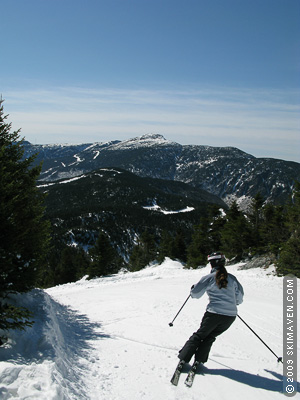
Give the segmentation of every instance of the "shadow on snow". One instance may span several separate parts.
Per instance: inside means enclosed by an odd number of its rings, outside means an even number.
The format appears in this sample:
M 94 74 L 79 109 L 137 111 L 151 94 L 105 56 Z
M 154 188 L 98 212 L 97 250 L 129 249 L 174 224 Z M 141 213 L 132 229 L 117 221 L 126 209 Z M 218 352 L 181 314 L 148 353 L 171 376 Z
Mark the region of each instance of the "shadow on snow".
M 267 372 L 273 375 L 276 379 L 269 378 L 246 372 L 240 370 L 236 370 L 230 367 L 222 369 L 209 369 L 202 365 L 196 374 L 202 375 L 200 374 L 210 375 L 216 375 L 223 376 L 227 378 L 255 388 L 262 389 L 274 392 L 283 392 L 283 375 L 273 371 L 265 370 Z M 298 389 L 299 391 L 299 383 L 297 383 Z
M 22 305 L 30 309 L 35 314 L 33 318 L 35 322 L 31 328 L 28 328 L 24 331 L 11 331 L 9 334 L 10 339 L 9 343 L 5 346 L 0 347 L 0 361 L 7 361 L 16 364 L 30 364 L 34 362 L 39 363 L 47 360 L 68 357 L 73 359 L 80 358 L 87 358 L 87 354 L 91 351 L 92 347 L 91 341 L 108 338 L 111 336 L 101 333 L 101 324 L 90 321 L 86 315 L 82 315 L 68 307 L 57 302 L 45 292 L 39 289 L 35 289 L 27 295 Z

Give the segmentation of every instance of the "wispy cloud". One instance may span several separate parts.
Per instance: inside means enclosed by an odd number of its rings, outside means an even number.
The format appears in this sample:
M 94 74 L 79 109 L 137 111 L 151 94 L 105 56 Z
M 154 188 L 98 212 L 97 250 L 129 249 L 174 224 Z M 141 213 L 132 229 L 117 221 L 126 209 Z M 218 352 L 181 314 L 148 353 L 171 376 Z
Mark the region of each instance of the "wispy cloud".
M 225 88 L 205 88 L 201 90 L 188 89 L 160 90 L 90 89 L 68 87 L 40 90 L 9 91 L 5 93 L 5 112 L 9 114 L 14 129 L 22 128 L 22 134 L 29 141 L 39 143 L 68 142 L 72 143 L 102 141 L 117 139 L 121 140 L 151 132 L 161 133 L 168 139 L 184 144 L 206 144 L 216 146 L 234 146 L 258 156 L 267 156 L 300 161 L 299 148 L 299 136 L 300 120 L 297 99 L 298 93 L 294 91 L 261 90 Z

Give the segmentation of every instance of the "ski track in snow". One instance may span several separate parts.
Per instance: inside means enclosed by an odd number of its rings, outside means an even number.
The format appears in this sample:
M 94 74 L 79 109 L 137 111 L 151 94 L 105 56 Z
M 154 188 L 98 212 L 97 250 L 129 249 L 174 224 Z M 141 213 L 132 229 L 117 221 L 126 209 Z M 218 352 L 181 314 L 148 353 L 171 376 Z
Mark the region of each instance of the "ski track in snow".
M 178 351 L 189 337 L 198 327 L 207 304 L 207 295 L 199 300 L 190 299 L 175 321 L 173 328 L 168 325 L 183 303 L 191 286 L 209 271 L 209 267 L 199 270 L 185 270 L 179 263 L 167 259 L 162 265 L 149 267 L 136 273 L 120 273 L 113 276 L 63 285 L 46 290 L 35 290 L 29 294 L 15 296 L 15 301 L 33 310 L 36 322 L 33 327 L 23 332 L 11 332 L 8 344 L 0 348 L 0 399 L 77 400 L 188 400 L 242 399 L 271 400 L 282 398 L 282 364 L 278 364 L 275 357 L 238 318 L 229 330 L 219 337 L 213 345 L 208 362 L 199 368 L 192 388 L 188 388 L 183 384 L 189 368 L 184 369 L 177 388 L 171 385 L 170 380 L 178 361 L 177 357 Z M 282 349 L 282 278 L 273 276 L 271 270 L 266 271 L 261 269 L 239 270 L 237 265 L 228 267 L 228 271 L 236 275 L 244 287 L 245 299 L 239 310 L 241 316 L 280 357 Z M 293 398 L 300 398 L 299 392 Z

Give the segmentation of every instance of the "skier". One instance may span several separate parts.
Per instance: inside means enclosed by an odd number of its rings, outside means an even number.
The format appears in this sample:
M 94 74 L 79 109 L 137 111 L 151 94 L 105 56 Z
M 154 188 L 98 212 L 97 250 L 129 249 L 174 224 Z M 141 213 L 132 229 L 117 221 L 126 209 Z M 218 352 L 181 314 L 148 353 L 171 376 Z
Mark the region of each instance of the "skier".
M 200 298 L 206 291 L 209 297 L 209 303 L 202 320 L 200 328 L 192 335 L 179 352 L 178 358 L 180 359 L 179 365 L 179 369 L 182 369 L 184 363 L 188 363 L 194 354 L 195 358 L 194 369 L 201 363 L 205 363 L 208 359 L 209 354 L 211 347 L 217 336 L 218 336 L 228 329 L 235 320 L 237 313 L 237 305 L 242 304 L 244 292 L 243 288 L 234 275 L 228 273 L 225 267 L 225 256 L 219 252 L 215 252 L 208 256 L 208 260 L 211 265 L 211 273 L 201 278 L 199 282 L 191 287 L 191 297 L 196 298 Z

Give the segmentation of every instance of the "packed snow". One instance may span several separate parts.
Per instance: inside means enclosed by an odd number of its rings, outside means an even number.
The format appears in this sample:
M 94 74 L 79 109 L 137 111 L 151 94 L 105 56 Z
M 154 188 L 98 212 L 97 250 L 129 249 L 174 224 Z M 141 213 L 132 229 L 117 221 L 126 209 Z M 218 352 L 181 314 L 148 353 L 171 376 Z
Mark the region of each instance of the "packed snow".
M 178 361 L 177 357 L 178 351 L 193 332 L 198 328 L 207 304 L 206 295 L 200 299 L 190 299 L 176 319 L 173 327 L 168 326 L 189 294 L 190 287 L 209 271 L 209 266 L 196 270 L 184 269 L 180 263 L 167 259 L 160 265 L 152 265 L 141 271 L 132 273 L 121 272 L 115 275 L 91 280 L 84 278 L 77 282 L 16 296 L 14 301 L 30 308 L 34 313 L 35 325 L 23 332 L 12 332 L 6 345 L 0 347 L 0 398 L 4 400 L 10 399 L 67 400 L 159 400 L 214 400 L 220 398 L 224 400 L 268 400 L 282 399 L 282 364 L 278 364 L 276 358 L 238 318 L 227 332 L 219 337 L 213 345 L 208 362 L 198 370 L 192 389 L 184 385 L 186 370 L 182 374 L 178 387 L 173 386 L 170 381 Z M 283 279 L 274 275 L 272 268 L 243 270 L 237 265 L 227 267 L 240 281 L 245 291 L 244 303 L 238 307 L 240 315 L 262 338 L 278 356 L 282 355 L 282 293 Z M 300 398 L 299 392 L 293 398 Z

